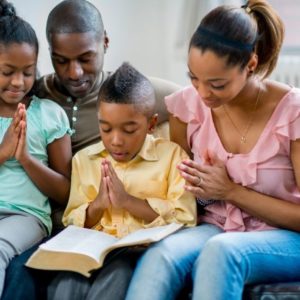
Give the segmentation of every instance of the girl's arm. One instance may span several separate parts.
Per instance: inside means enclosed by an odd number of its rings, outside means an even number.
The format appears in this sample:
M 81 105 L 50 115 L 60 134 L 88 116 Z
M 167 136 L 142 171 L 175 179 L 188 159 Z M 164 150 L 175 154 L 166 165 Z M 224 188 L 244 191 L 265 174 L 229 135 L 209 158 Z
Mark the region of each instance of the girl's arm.
M 28 175 L 42 193 L 61 204 L 65 205 L 68 199 L 70 187 L 71 161 L 72 157 L 70 136 L 66 133 L 62 138 L 54 140 L 47 148 L 49 164 L 49 167 L 45 165 L 30 155 L 26 156 L 26 159 L 19 161 Z

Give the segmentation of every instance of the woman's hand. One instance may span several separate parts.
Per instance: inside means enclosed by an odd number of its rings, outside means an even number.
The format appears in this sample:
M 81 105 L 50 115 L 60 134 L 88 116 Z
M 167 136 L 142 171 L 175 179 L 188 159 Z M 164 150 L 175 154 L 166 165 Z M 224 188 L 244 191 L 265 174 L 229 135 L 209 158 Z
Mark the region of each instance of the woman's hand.
M 182 177 L 186 180 L 187 184 L 185 187 L 186 190 L 191 192 L 198 198 L 205 200 L 213 199 L 216 200 L 229 200 L 228 196 L 230 192 L 236 185 L 235 183 L 231 181 L 227 173 L 226 168 L 224 163 L 212 153 L 206 152 L 203 159 L 204 160 L 204 164 L 199 164 L 191 160 L 185 160 L 177 167 L 180 171 Z

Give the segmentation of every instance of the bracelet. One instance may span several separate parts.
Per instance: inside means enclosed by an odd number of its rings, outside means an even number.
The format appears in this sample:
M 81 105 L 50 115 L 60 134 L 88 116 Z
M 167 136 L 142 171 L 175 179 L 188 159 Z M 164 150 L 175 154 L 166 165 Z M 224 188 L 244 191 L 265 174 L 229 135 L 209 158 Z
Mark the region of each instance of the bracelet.
M 216 200 L 205 200 L 197 198 L 196 199 L 197 203 L 202 206 L 204 207 L 212 204 L 216 202 Z

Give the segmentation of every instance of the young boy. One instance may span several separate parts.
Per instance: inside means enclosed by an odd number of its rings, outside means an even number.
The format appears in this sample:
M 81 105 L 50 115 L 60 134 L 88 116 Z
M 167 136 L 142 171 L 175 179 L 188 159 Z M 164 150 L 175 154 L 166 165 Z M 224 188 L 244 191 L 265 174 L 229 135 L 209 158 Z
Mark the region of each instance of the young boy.
M 179 146 L 167 140 L 155 139 L 150 135 L 153 131 L 157 120 L 157 115 L 154 111 L 155 102 L 154 91 L 150 81 L 126 62 L 105 81 L 100 89 L 97 106 L 100 132 L 102 140 L 99 144 L 92 145 L 78 152 L 73 159 L 71 186 L 69 202 L 63 217 L 63 224 L 68 225 L 73 224 L 79 226 L 100 230 L 118 237 L 122 237 L 138 229 L 162 225 L 172 222 L 180 222 L 192 227 L 196 222 L 196 206 L 194 197 L 183 189 L 185 182 L 180 175 L 176 167 L 187 156 Z M 91 280 L 76 274 L 65 272 L 57 277 L 50 287 L 50 299 L 92 299 L 98 297 L 105 299 L 123 299 L 131 276 L 132 264 L 128 265 L 130 254 L 126 253 L 121 257 L 116 257 L 93 275 Z M 127 277 L 118 283 L 118 289 L 114 286 L 114 291 L 108 289 L 109 276 L 114 272 L 123 272 L 128 268 Z

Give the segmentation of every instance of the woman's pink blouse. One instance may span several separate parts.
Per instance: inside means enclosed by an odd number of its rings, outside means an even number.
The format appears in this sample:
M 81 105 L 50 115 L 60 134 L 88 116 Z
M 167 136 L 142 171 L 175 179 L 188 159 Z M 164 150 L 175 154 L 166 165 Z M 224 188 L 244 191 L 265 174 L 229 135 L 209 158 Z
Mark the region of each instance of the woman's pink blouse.
M 201 155 L 207 148 L 215 153 L 225 164 L 229 175 L 233 181 L 261 193 L 300 204 L 300 192 L 296 183 L 292 164 L 290 158 L 290 142 L 300 138 L 300 89 L 292 88 L 280 101 L 269 120 L 256 144 L 248 154 L 235 154 L 227 152 L 222 145 L 214 125 L 210 108 L 206 107 L 197 92 L 191 85 L 169 96 L 165 100 L 169 112 L 187 124 L 187 137 L 194 156 L 194 160 L 201 163 Z M 202 220 L 216 225 L 227 231 L 247 231 L 273 229 L 263 221 L 249 215 L 237 207 L 224 201 L 217 201 L 205 207 L 206 212 Z

